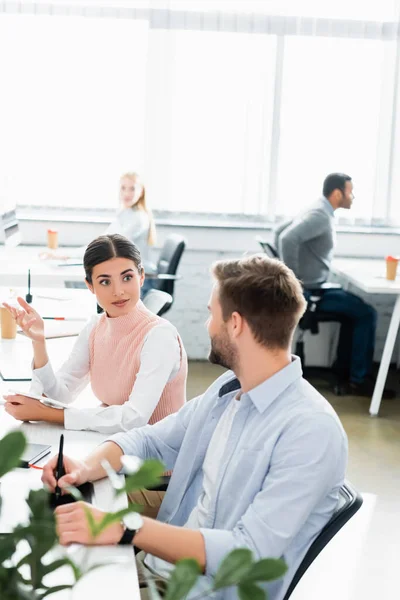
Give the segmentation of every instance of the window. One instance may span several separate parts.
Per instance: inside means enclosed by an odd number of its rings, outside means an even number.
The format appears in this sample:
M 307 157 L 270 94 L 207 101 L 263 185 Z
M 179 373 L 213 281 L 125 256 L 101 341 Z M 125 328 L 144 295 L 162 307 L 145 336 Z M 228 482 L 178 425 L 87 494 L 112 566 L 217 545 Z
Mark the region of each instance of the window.
M 147 23 L 128 19 L 14 15 L 4 15 L 0 16 L 0 78 L 2 90 L 0 101 L 0 156 L 1 160 L 0 197 L 6 197 L 10 203 L 67 207 L 118 207 L 118 178 L 124 170 L 143 170 L 143 147 L 145 68 L 147 45 Z
M 341 218 L 362 223 L 400 223 L 400 115 L 400 74 L 397 57 L 400 0 L 388 0 L 367 4 L 352 0 L 245 0 L 64 0 L 23 0 L 19 3 L 0 3 L 0 205 L 29 205 L 93 209 L 118 207 L 118 178 L 125 171 L 137 170 L 145 180 L 149 205 L 157 210 L 252 215 L 271 220 L 297 212 L 321 195 L 322 180 L 331 171 L 344 171 L 353 177 L 356 200 L 351 211 L 344 212 Z
M 281 131 L 278 167 L 278 193 L 277 212 L 286 215 L 294 214 L 300 206 L 305 206 L 321 195 L 323 180 L 328 173 L 336 171 L 345 172 L 353 178 L 355 198 L 350 217 L 355 219 L 370 216 L 383 217 L 385 212 L 385 198 L 376 189 L 379 131 L 381 115 L 381 97 L 384 80 L 384 44 L 376 40 L 360 40 L 292 37 L 285 40 L 285 45 L 281 108 Z
M 229 33 L 181 31 L 155 31 L 150 34 L 149 85 L 148 92 L 146 176 L 155 208 L 185 211 L 198 211 L 228 213 L 260 213 L 266 208 L 261 205 L 268 195 L 269 159 L 275 60 L 275 37 Z

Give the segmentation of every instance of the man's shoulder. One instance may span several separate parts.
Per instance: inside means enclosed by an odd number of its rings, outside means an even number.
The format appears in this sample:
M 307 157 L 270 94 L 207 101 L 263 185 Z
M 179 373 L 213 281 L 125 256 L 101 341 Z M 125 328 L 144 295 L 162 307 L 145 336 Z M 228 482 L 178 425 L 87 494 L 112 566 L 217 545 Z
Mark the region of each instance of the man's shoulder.
M 286 404 L 288 422 L 292 424 L 300 427 L 304 424 L 311 424 L 317 430 L 321 428 L 335 430 L 340 437 L 346 438 L 346 434 L 339 418 L 336 412 L 332 406 L 322 394 L 308 382 L 305 379 L 301 378 L 296 386 L 290 391 L 290 400 Z
M 333 215 L 329 213 L 326 203 L 325 199 L 319 199 L 308 206 L 303 212 L 299 214 L 299 217 L 304 217 L 302 218 L 309 217 L 319 217 L 322 219 L 331 219 Z

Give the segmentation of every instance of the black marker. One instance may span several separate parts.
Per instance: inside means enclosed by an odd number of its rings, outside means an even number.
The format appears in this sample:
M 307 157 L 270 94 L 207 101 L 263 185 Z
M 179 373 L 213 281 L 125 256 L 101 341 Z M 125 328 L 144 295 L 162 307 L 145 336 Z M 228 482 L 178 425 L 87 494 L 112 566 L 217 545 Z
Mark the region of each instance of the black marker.
M 28 304 L 32 303 L 32 296 L 30 292 L 31 292 L 31 278 L 30 269 L 28 269 L 28 292 L 26 295 L 25 299 Z
M 55 488 L 55 496 L 56 500 L 59 500 L 61 496 L 61 490 L 58 485 L 58 481 L 65 473 L 63 463 L 63 453 L 64 437 L 61 433 L 60 439 L 59 450 L 56 470 L 55 475 L 56 480 L 57 484 Z

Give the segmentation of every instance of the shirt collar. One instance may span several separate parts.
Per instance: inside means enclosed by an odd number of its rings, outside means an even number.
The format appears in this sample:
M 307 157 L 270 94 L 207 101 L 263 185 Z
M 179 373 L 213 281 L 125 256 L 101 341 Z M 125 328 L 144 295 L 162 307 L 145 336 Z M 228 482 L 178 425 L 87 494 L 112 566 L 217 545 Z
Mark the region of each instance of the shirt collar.
M 322 203 L 325 210 L 330 216 L 334 216 L 334 209 L 332 205 L 329 201 L 324 195 L 322 198 Z
M 246 394 L 241 395 L 243 400 L 247 395 L 259 412 L 262 413 L 293 383 L 302 377 L 301 360 L 297 357 L 292 355 L 292 360 L 290 364 L 285 367 L 256 387 L 251 390 Z M 240 389 L 240 381 L 236 378 L 232 378 L 220 388 L 218 395 L 220 399 L 227 394 Z

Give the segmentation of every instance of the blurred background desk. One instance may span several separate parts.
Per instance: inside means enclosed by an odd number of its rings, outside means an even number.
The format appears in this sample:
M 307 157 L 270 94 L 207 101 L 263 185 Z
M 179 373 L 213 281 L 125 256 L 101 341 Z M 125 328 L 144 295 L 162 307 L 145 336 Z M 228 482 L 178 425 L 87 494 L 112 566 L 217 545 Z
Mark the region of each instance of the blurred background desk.
M 39 246 L 20 246 L 12 248 L 4 246 L 0 246 L 0 286 L 15 287 L 23 287 L 27 286 L 28 269 L 31 269 L 31 286 L 34 294 L 34 288 L 38 286 L 43 287 L 64 287 L 66 282 L 84 282 L 84 271 L 83 266 L 59 266 L 64 262 L 58 259 L 56 260 L 43 260 L 39 258 L 39 253 L 48 251 L 47 248 Z M 59 251 L 68 255 L 68 248 L 63 248 Z M 77 258 L 68 262 L 81 262 Z
M 386 380 L 400 323 L 400 272 L 395 281 L 390 281 L 386 279 L 386 267 L 384 259 L 336 259 L 333 264 L 332 270 L 344 283 L 351 284 L 367 294 L 379 294 L 396 296 L 395 303 L 386 337 L 384 348 L 372 399 L 369 411 L 372 416 L 376 416 L 379 411 L 382 395 Z

